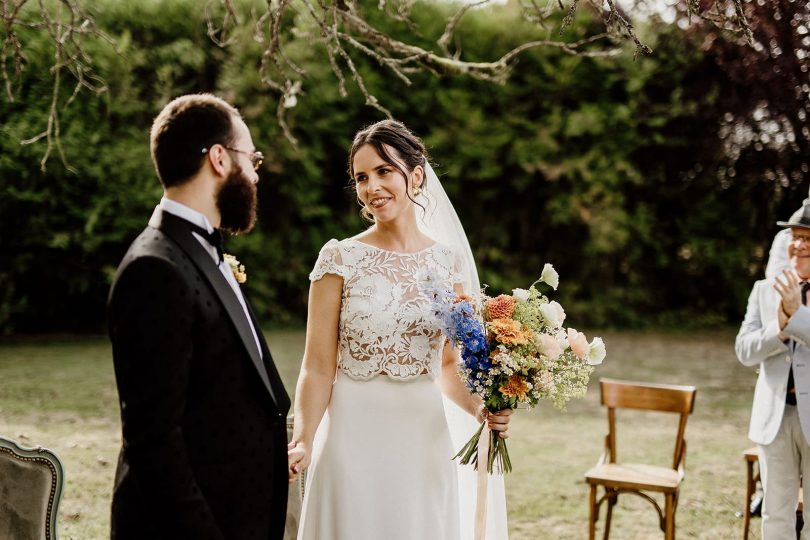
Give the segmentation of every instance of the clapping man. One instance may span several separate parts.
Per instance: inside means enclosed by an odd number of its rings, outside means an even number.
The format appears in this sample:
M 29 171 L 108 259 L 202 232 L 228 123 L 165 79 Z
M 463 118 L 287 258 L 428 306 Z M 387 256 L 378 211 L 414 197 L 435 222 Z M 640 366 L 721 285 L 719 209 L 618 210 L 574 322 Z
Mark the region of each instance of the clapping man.
M 736 339 L 736 353 L 742 365 L 759 367 L 748 436 L 759 446 L 761 476 L 764 490 L 762 513 L 762 537 L 766 540 L 787 540 L 795 538 L 796 514 L 800 478 L 804 477 L 804 499 L 810 500 L 810 412 L 810 310 L 806 296 L 810 283 L 810 199 L 806 199 L 803 205 L 788 221 L 776 223 L 788 229 L 786 253 L 790 266 L 774 277 L 756 282 L 750 295 L 745 318 Z M 810 531 L 802 532 L 802 540 L 810 540 Z M 810 514 L 805 506 L 804 522 L 809 523 Z

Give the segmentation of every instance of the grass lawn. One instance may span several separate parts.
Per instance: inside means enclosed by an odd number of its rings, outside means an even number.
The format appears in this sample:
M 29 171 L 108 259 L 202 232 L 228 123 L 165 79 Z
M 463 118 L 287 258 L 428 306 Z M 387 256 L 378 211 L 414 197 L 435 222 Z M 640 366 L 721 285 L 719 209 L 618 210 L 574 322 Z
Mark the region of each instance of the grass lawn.
M 644 381 L 697 385 L 696 409 L 687 426 L 687 472 L 676 520 L 679 538 L 725 539 L 740 537 L 742 524 L 735 514 L 743 505 L 745 468 L 741 452 L 751 445 L 746 436 L 756 371 L 744 368 L 736 361 L 733 350 L 734 330 L 699 333 L 604 333 L 608 354 L 604 364 L 597 369 L 588 396 L 561 414 L 548 405 L 516 414 L 509 444 L 514 470 L 507 480 L 511 540 L 576 539 L 587 538 L 587 488 L 581 476 L 600 457 L 606 428 L 606 414 L 599 404 L 597 379 L 601 376 Z M 28 445 L 41 445 L 54 450 L 64 462 L 67 478 L 59 516 L 60 539 L 100 539 L 109 537 L 109 503 L 120 437 L 117 402 L 109 345 L 105 337 L 4 339 L 0 344 L 0 434 Z M 670 461 L 676 425 L 674 416 L 654 417 L 640 412 L 619 417 L 619 459 L 652 461 L 664 465 Z M 625 540 L 663 538 L 657 527 L 657 516 L 649 503 L 630 495 L 621 497 L 614 513 L 612 536 Z M 268 332 L 268 339 L 287 387 L 293 390 L 303 347 L 303 332 Z M 753 519 L 751 539 L 759 538 L 759 519 Z

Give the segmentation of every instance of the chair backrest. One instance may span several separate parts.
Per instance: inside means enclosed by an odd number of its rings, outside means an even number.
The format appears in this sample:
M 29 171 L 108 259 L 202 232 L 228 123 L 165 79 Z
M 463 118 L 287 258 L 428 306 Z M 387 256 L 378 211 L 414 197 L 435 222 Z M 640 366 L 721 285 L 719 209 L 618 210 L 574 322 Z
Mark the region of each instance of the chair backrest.
M 616 462 L 616 442 L 615 409 L 630 409 L 676 413 L 680 414 L 672 468 L 677 469 L 681 462 L 685 448 L 684 434 L 688 415 L 692 413 L 697 389 L 693 386 L 686 386 L 623 381 L 604 378 L 600 379 L 601 401 L 608 411 L 609 434 L 608 439 L 609 456 L 611 464 Z
M 58 506 L 64 484 L 64 472 L 61 462 L 54 453 L 41 447 L 25 448 L 11 440 L 0 437 L 0 538 L 38 538 L 48 540 L 56 540 Z

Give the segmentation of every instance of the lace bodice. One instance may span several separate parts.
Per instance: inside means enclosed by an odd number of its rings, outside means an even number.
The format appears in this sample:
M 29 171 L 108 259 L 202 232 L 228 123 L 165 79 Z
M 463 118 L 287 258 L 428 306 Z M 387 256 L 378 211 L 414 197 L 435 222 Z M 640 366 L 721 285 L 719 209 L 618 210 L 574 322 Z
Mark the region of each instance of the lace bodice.
M 430 301 L 420 290 L 419 283 L 431 273 L 450 287 L 461 282 L 461 261 L 448 247 L 436 244 L 414 253 L 402 253 L 384 250 L 353 239 L 338 241 L 333 239 L 323 246 L 310 277 L 311 281 L 320 280 L 327 272 L 344 278 L 339 325 L 338 368 L 354 379 L 369 379 L 380 374 L 404 381 L 424 374 L 434 378 L 439 375 L 441 364 L 441 349 L 444 339 L 431 313 Z

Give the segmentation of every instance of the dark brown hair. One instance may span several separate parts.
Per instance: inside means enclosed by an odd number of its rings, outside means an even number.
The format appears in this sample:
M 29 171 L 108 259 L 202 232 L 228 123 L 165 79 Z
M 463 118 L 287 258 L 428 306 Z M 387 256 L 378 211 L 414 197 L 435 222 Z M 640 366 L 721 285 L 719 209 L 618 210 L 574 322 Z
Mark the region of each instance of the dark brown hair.
M 150 136 L 150 146 L 152 158 L 158 177 L 165 188 L 181 185 L 187 181 L 200 170 L 205 151 L 215 144 L 227 146 L 233 145 L 235 137 L 233 126 L 234 119 L 240 118 L 239 112 L 232 106 L 220 98 L 210 94 L 192 94 L 179 97 L 167 104 L 154 120 Z
M 422 140 L 411 132 L 402 122 L 387 119 L 375 123 L 362 129 L 355 135 L 350 152 L 348 162 L 348 170 L 350 177 L 354 180 L 353 160 L 356 153 L 362 146 L 367 145 L 374 147 L 379 157 L 402 174 L 405 179 L 408 198 L 424 210 L 424 206 L 417 202 L 411 197 L 408 173 L 413 171 L 417 166 L 425 167 L 428 159 L 427 151 Z M 367 210 L 364 206 L 360 213 L 369 221 L 373 221 Z M 423 175 L 422 190 L 426 185 L 427 177 Z M 394 150 L 395 154 L 393 157 L 386 146 Z M 407 172 L 401 168 L 401 162 L 407 167 Z

